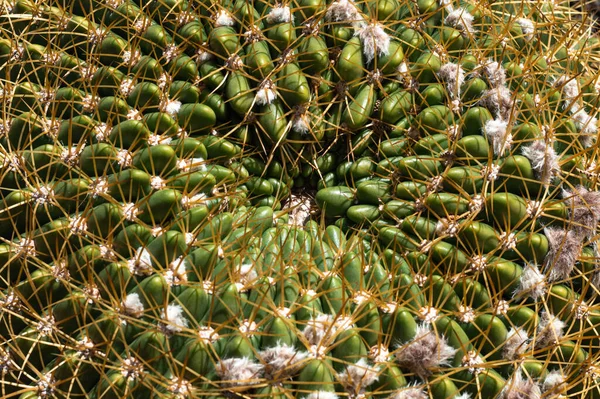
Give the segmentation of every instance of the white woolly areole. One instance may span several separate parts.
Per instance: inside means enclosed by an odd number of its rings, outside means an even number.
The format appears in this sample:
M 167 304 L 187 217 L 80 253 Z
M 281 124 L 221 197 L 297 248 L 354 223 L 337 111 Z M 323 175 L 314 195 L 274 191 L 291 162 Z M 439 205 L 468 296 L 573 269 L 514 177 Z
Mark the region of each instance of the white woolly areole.
M 145 247 L 141 247 L 136 250 L 136 253 L 133 258 L 127 261 L 127 265 L 131 273 L 137 275 L 148 275 L 153 272 L 152 267 L 152 257 L 149 251 Z
M 417 326 L 416 334 L 413 340 L 401 346 L 396 353 L 396 360 L 400 366 L 408 369 L 422 378 L 425 378 L 431 375 L 433 369 L 449 364 L 449 360 L 455 355 L 456 350 L 449 345 L 444 337 L 438 337 L 428 324 L 422 324 Z
M 502 65 L 496 61 L 489 60 L 487 64 L 483 66 L 483 71 L 489 82 L 492 88 L 496 88 L 498 87 L 505 86 L 506 82 L 506 72 Z
M 454 63 L 448 62 L 442 66 L 438 72 L 439 77 L 445 81 L 448 91 L 453 98 L 458 98 L 460 95 L 460 91 L 465 79 L 465 74 L 463 68 L 459 65 Z
M 365 359 L 360 359 L 359 361 L 352 365 L 347 366 L 345 370 L 337 375 L 338 380 L 351 397 L 358 397 L 365 392 L 366 388 L 378 380 L 378 369 L 369 365 Z
M 259 352 L 259 356 L 265 364 L 265 374 L 267 377 L 286 376 L 290 376 L 296 372 L 304 359 L 309 355 L 305 352 L 299 351 L 294 347 L 283 344 L 278 344 L 277 346 L 269 348 Z
M 558 342 L 562 338 L 564 333 L 563 330 L 566 325 L 557 317 L 547 312 L 543 311 L 541 315 L 535 339 L 535 348 L 545 348 Z
M 311 318 L 304 329 L 303 334 L 305 338 L 311 346 L 327 346 L 326 338 L 330 338 L 332 339 L 335 334 L 336 328 L 332 315 L 322 314 L 315 318 Z
M 223 386 L 230 387 L 239 387 L 255 385 L 259 382 L 258 379 L 261 378 L 264 369 L 263 365 L 256 363 L 248 358 L 231 358 L 222 360 L 216 364 L 216 372 L 220 379 Z
M 463 35 L 472 35 L 475 31 L 473 25 L 474 17 L 464 8 L 459 8 L 453 10 L 449 13 L 444 21 L 446 25 L 450 25 L 463 33 Z
M 542 384 L 542 391 L 544 392 L 555 391 L 553 392 L 560 391 L 565 389 L 566 379 L 560 370 L 556 370 L 547 374 Z
M 177 304 L 171 304 L 167 306 L 167 309 L 162 311 L 161 315 L 163 327 L 168 333 L 176 333 L 181 331 L 188 326 L 188 321 L 185 317 L 183 308 Z
M 224 9 L 220 9 L 217 13 L 214 18 L 215 18 L 215 25 L 216 27 L 223 26 L 232 26 L 236 23 L 234 19 L 228 11 Z
M 503 348 L 502 355 L 504 359 L 512 361 L 512 360 L 516 360 L 524 353 L 527 348 L 529 338 L 525 330 L 519 327 L 512 327 L 509 332 Z
M 277 92 L 274 84 L 270 79 L 266 79 L 260 85 L 256 94 L 255 99 L 257 105 L 264 105 L 271 104 L 277 97 Z
M 362 23 L 365 19 L 363 17 L 352 0 L 339 0 L 332 2 L 326 12 L 325 18 L 329 21 L 336 22 L 348 22 L 358 24 Z
M 462 394 L 458 394 L 452 399 L 471 399 L 471 395 L 468 393 L 460 393 Z
M 513 112 L 514 102 L 512 93 L 506 86 L 499 86 L 488 90 L 484 91 L 482 96 L 478 103 L 492 111 L 495 115 L 495 117 L 504 120 L 510 120 Z
M 505 399 L 541 399 L 541 391 L 539 386 L 530 378 L 524 378 L 520 370 L 518 370 L 506 385 L 501 393 L 500 398 Z
M 426 392 L 422 389 L 415 387 L 408 387 L 401 390 L 396 391 L 389 396 L 388 399 L 428 399 L 429 397 Z
M 580 92 L 579 85 L 576 79 L 566 76 L 560 76 L 554 83 L 555 86 L 562 86 L 562 96 L 565 103 L 565 107 L 571 109 L 574 113 L 579 107 L 576 103 L 581 94 Z
M 536 300 L 545 294 L 547 285 L 545 277 L 540 271 L 536 265 L 528 264 L 523 270 L 520 280 L 519 285 L 515 291 L 514 295 L 518 297 L 521 296 L 529 296 L 535 300 Z
M 565 230 L 558 228 L 549 227 L 544 229 L 544 233 L 548 240 L 549 244 L 549 250 L 546 256 L 545 261 L 546 266 L 550 271 L 548 278 L 549 281 L 563 280 L 568 278 L 574 267 L 581 250 L 582 243 L 582 239 L 574 230 Z
M 525 18 L 519 18 L 515 21 L 520 27 L 527 40 L 529 41 L 533 40 L 535 31 L 535 27 L 533 21 L 529 19 Z
M 283 6 L 279 5 L 272 8 L 270 12 L 267 16 L 267 22 L 271 24 L 293 22 L 294 19 L 290 9 L 288 6 Z
M 538 178 L 546 185 L 560 172 L 559 160 L 560 158 L 550 143 L 547 143 L 543 140 L 536 140 L 528 146 L 522 148 L 522 154 L 529 159 L 534 170 Z
M 181 102 L 177 100 L 165 99 L 165 100 L 161 102 L 160 107 L 161 111 L 173 116 L 177 114 L 178 113 L 180 109 L 182 104 Z
M 362 45 L 363 53 L 366 58 L 365 62 L 369 63 L 374 59 L 376 55 L 389 55 L 390 36 L 385 31 L 382 25 L 378 23 L 372 23 L 358 29 L 355 34 L 360 38 Z
M 571 117 L 574 121 L 582 137 L 579 138 L 584 147 L 590 147 L 596 139 L 596 135 L 598 132 L 598 120 L 596 117 L 589 115 L 582 107 L 572 114 Z
M 168 267 L 164 275 L 165 279 L 169 285 L 179 285 L 188 281 L 187 276 L 188 260 L 184 256 L 180 256 L 171 262 Z
M 512 134 L 508 130 L 508 122 L 504 120 L 500 119 L 494 119 L 486 122 L 483 129 L 486 136 L 492 143 L 493 149 L 495 155 L 503 155 L 506 150 L 510 150 L 512 146 Z
M 138 293 L 132 293 L 127 295 L 125 299 L 121 305 L 122 312 L 129 316 L 133 317 L 138 318 L 142 316 L 144 311 L 144 306 L 141 301 Z
M 582 186 L 578 186 L 572 192 L 564 191 L 563 196 L 566 200 L 572 222 L 571 229 L 578 235 L 585 237 L 590 237 L 595 233 L 597 224 L 600 222 L 600 192 L 596 191 L 590 191 Z
M 318 392 L 313 392 L 306 397 L 305 399 L 338 399 L 338 396 L 334 393 L 326 391 L 316 391 Z

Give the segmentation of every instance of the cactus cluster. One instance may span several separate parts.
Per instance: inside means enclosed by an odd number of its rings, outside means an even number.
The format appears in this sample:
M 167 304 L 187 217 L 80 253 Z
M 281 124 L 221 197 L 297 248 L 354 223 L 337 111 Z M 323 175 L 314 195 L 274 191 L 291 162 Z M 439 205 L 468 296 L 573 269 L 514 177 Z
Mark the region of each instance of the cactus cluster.
M 596 230 L 600 217 L 597 157 L 600 41 L 591 35 L 587 15 L 554 1 L 354 0 L 224 0 L 16 0 L 0 4 L 0 388 L 2 398 L 181 399 L 189 397 L 335 399 L 600 398 L 600 272 Z

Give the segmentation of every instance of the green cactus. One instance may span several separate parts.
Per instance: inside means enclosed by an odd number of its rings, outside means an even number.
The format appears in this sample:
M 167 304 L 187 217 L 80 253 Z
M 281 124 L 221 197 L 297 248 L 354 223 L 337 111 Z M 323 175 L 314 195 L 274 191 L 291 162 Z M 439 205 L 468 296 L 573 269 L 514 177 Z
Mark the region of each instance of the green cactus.
M 0 5 L 0 95 L 3 104 L 0 122 L 0 372 L 2 398 L 107 398 L 264 397 L 310 399 L 362 398 L 421 399 L 599 397 L 597 292 L 600 287 L 596 233 L 600 212 L 597 172 L 598 43 L 585 12 L 550 1 L 497 2 L 417 0 L 252 2 L 81 0 L 73 2 L 17 0 Z

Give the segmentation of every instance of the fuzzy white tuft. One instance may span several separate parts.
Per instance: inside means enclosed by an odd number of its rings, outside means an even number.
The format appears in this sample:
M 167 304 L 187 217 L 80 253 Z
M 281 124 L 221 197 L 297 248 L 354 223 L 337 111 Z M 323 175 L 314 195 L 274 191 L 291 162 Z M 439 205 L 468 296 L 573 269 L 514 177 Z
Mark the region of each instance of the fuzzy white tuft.
M 277 346 L 268 348 L 258 353 L 265 365 L 265 375 L 269 378 L 288 377 L 294 374 L 298 369 L 302 362 L 308 355 L 306 352 L 302 352 L 291 346 L 283 344 L 278 344 Z
M 543 311 L 538 325 L 537 334 L 535 338 L 535 348 L 544 348 L 554 344 L 562 338 L 564 333 L 565 323 L 552 314 Z
M 181 331 L 188 326 L 188 321 L 185 317 L 183 309 L 180 305 L 176 304 L 171 304 L 167 306 L 167 309 L 162 311 L 161 315 L 163 327 L 168 334 L 177 333 Z
M 576 234 L 586 237 L 593 235 L 596 230 L 596 226 L 600 220 L 600 192 L 596 191 L 590 191 L 583 186 L 575 187 L 573 192 L 564 191 L 563 195 L 566 199 L 568 208 L 570 212 L 570 216 L 573 223 L 572 228 Z
M 267 105 L 272 103 L 277 97 L 277 93 L 274 83 L 269 79 L 265 79 L 260 85 L 256 94 L 256 105 Z
M 523 296 L 529 296 L 535 300 L 536 300 L 545 294 L 547 287 L 545 276 L 541 273 L 536 265 L 528 264 L 524 269 L 520 279 L 519 286 L 515 291 L 514 296 L 518 297 Z
M 316 391 L 318 392 L 313 392 L 306 397 L 305 399 L 338 399 L 338 396 L 334 393 L 326 391 Z
M 235 21 L 234 19 L 228 11 L 224 9 L 220 9 L 214 17 L 215 21 L 215 25 L 216 27 L 223 26 L 233 26 L 235 25 Z
M 549 281 L 563 280 L 568 278 L 575 265 L 581 249 L 582 243 L 581 237 L 574 231 L 569 231 L 558 228 L 547 227 L 544 232 L 549 242 L 549 250 L 545 260 L 546 266 L 550 271 L 548 278 Z
M 506 72 L 502 65 L 496 61 L 490 60 L 483 68 L 484 73 L 488 80 L 492 88 L 504 87 L 506 83 Z
M 524 379 L 524 378 L 520 371 L 517 371 L 511 379 L 507 383 L 501 393 L 500 398 L 503 399 L 541 399 L 541 391 L 539 386 L 530 378 Z
M 547 185 L 560 172 L 559 160 L 560 158 L 554 149 L 552 145 L 542 140 L 537 140 L 528 146 L 522 148 L 522 154 L 529 159 L 538 179 Z
M 584 147 L 590 147 L 593 143 L 595 139 L 598 132 L 598 120 L 596 117 L 589 115 L 582 107 L 572 114 L 571 118 L 574 120 L 577 127 L 580 132 L 580 140 Z
M 556 370 L 547 374 L 542 384 L 542 390 L 544 393 L 549 392 L 558 393 L 564 390 L 566 383 L 566 379 L 560 370 Z
M 513 111 L 514 103 L 513 96 L 510 90 L 504 86 L 499 86 L 485 91 L 478 103 L 492 111 L 496 117 L 505 120 L 510 120 Z
M 363 23 L 364 19 L 360 13 L 353 0 L 337 0 L 332 2 L 327 11 L 325 16 L 328 21 L 335 22 L 349 22 L 355 24 L 359 24 Z
M 133 258 L 127 261 L 128 267 L 131 273 L 135 275 L 148 275 L 153 272 L 152 267 L 152 257 L 150 253 L 146 248 L 141 247 L 136 250 L 136 253 Z
M 429 397 L 424 390 L 416 387 L 408 387 L 397 391 L 391 394 L 387 399 L 428 399 Z
M 438 337 L 428 324 L 422 324 L 417 327 L 416 335 L 413 340 L 401 346 L 396 353 L 396 359 L 399 365 L 408 369 L 420 377 L 425 378 L 432 374 L 432 369 L 449 364 L 449 360 L 455 355 L 456 350 L 449 345 L 444 337 Z
M 256 363 L 248 358 L 232 358 L 222 360 L 216 364 L 216 372 L 221 380 L 221 384 L 227 387 L 242 387 L 247 386 L 249 389 L 251 385 L 256 385 L 263 374 L 264 369 L 263 365 Z
M 580 91 L 578 82 L 575 78 L 571 78 L 567 76 L 562 76 L 553 83 L 557 87 L 562 87 L 562 96 L 565 103 L 565 108 L 568 108 L 572 110 L 572 112 L 576 112 L 579 106 L 576 102 L 580 96 Z
M 293 22 L 294 18 L 292 12 L 288 6 L 283 6 L 279 5 L 272 8 L 266 19 L 269 24 Z
M 172 116 L 176 115 L 179 111 L 181 107 L 182 103 L 180 101 L 176 100 L 170 100 L 168 98 L 161 102 L 160 106 L 160 110 L 167 113 Z
M 478 355 L 476 351 L 469 351 L 463 357 L 461 361 L 461 366 L 466 368 L 472 374 L 478 374 L 484 371 L 485 367 L 479 367 L 484 364 L 483 359 Z
M 448 62 L 442 66 L 438 72 L 438 74 L 446 83 L 449 94 L 450 93 L 451 97 L 456 98 L 460 97 L 460 91 L 465 79 L 465 74 L 463 68 L 459 65 L 454 63 Z
M 495 155 L 503 156 L 506 151 L 511 149 L 513 140 L 512 135 L 508 130 L 508 122 L 501 119 L 494 119 L 486 122 L 483 129 L 486 136 L 492 144 Z
M 308 321 L 306 326 L 303 331 L 303 334 L 309 345 L 314 346 L 326 345 L 327 337 L 333 338 L 335 334 L 336 328 L 333 318 L 331 315 L 322 314 L 317 316 L 316 318 L 312 318 Z
M 122 312 L 130 316 L 138 318 L 142 316 L 144 311 L 144 306 L 140 299 L 139 294 L 135 293 L 132 293 L 127 295 L 125 299 L 121 305 Z
M 468 393 L 460 393 L 462 394 L 458 394 L 452 399 L 471 399 L 471 395 Z
M 169 285 L 179 285 L 183 283 L 187 282 L 187 271 L 189 267 L 188 261 L 185 257 L 181 256 L 171 262 L 166 270 L 164 275 L 165 279 Z
M 347 366 L 345 370 L 337 375 L 338 380 L 351 397 L 359 397 L 364 394 L 366 388 L 378 380 L 378 376 L 379 372 L 377 368 L 372 367 L 368 365 L 366 359 L 360 359 L 359 361 L 352 365 Z
M 524 353 L 527 348 L 529 338 L 525 330 L 519 327 L 512 327 L 509 332 L 502 351 L 502 357 L 507 360 L 511 361 L 516 360 Z
M 390 36 L 385 31 L 383 26 L 378 23 L 372 23 L 358 29 L 355 34 L 360 38 L 362 45 L 363 53 L 365 56 L 366 63 L 370 63 L 374 59 L 376 55 L 385 55 L 389 54 Z
M 463 35 L 468 36 L 472 35 L 475 31 L 473 25 L 474 17 L 464 8 L 459 8 L 451 11 L 447 16 L 444 23 L 453 27 L 462 32 Z
M 529 19 L 525 18 L 519 18 L 515 21 L 520 27 L 526 39 L 529 41 L 533 40 L 535 31 L 535 27 L 533 21 Z

